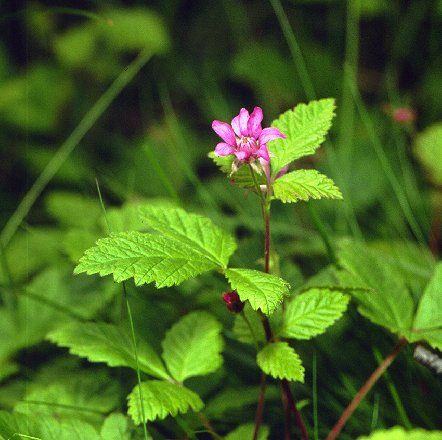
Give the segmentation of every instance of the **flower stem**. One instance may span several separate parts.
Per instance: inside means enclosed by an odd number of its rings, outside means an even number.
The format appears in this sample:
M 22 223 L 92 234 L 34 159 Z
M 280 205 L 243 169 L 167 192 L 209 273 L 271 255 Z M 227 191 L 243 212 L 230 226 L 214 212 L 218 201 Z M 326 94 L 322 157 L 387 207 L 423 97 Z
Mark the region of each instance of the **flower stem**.
M 346 408 L 339 419 L 326 438 L 326 440 L 335 440 L 338 436 L 348 420 L 364 398 L 366 396 L 373 386 L 395 359 L 403 347 L 407 344 L 407 340 L 405 338 L 401 338 L 393 350 L 379 365 L 356 394 L 354 398 Z
M 264 224 L 264 272 L 270 273 L 270 247 L 271 243 L 270 222 L 270 198 L 271 188 L 267 184 L 267 191 L 265 197 L 257 181 L 253 168 L 249 164 L 249 167 L 256 190 L 261 198 L 262 212 Z M 283 403 L 286 423 L 290 416 L 290 411 L 294 413 L 296 423 L 301 432 L 301 436 L 303 440 L 308 440 L 308 434 L 301 415 L 297 409 L 287 380 L 282 380 L 281 385 L 283 396 Z M 259 429 L 262 422 L 265 393 L 265 373 L 261 378 L 261 383 L 258 403 L 255 420 L 255 427 L 253 440 L 258 439 Z M 274 338 L 269 320 L 260 310 L 259 312 L 267 342 L 271 342 Z M 290 439 L 290 434 L 286 428 L 285 438 Z

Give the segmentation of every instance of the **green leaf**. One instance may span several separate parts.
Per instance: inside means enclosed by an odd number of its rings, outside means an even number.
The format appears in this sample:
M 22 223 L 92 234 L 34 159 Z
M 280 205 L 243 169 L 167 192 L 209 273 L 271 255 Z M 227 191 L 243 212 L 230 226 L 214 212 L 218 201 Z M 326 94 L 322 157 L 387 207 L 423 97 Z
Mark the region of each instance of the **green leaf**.
M 81 273 L 85 271 L 88 275 L 97 273 L 101 276 L 112 274 L 116 282 L 121 282 L 133 277 L 137 286 L 155 281 L 158 288 L 179 284 L 185 280 L 217 267 L 215 263 L 188 246 L 170 238 L 157 235 L 134 232 L 122 232 L 97 241 L 96 246 L 87 250 L 73 273 Z
M 441 348 L 442 332 L 442 262 L 439 262 L 437 265 L 432 277 L 427 285 L 421 298 L 418 307 L 414 320 L 413 327 L 413 340 L 425 339 L 436 348 Z
M 367 436 L 362 436 L 358 437 L 358 440 L 442 440 L 442 431 L 428 431 L 421 429 L 414 429 L 407 431 L 402 427 L 397 426 L 390 429 L 380 430 L 374 431 L 371 435 Z
M 284 175 L 275 181 L 273 187 L 275 197 L 285 203 L 292 203 L 301 200 L 306 201 L 310 199 L 319 199 L 323 198 L 334 199 L 342 199 L 342 195 L 340 191 L 331 179 L 315 170 L 309 169 L 307 170 L 297 170 Z
M 220 157 L 215 155 L 214 152 L 210 152 L 208 156 L 209 156 L 220 169 L 223 172 L 229 176 L 230 182 L 234 184 L 244 188 L 255 189 L 255 185 L 249 167 L 245 165 L 240 166 L 238 170 L 232 174 L 232 165 L 234 161 L 235 157 L 233 155 L 225 156 Z M 264 173 L 259 174 L 257 173 L 255 174 L 258 184 L 262 185 L 266 185 L 266 178 Z
M 257 363 L 263 372 L 277 379 L 286 379 L 290 381 L 304 381 L 304 368 L 298 355 L 292 347 L 291 348 L 287 342 L 277 342 L 267 344 L 257 355 Z
M 199 396 L 187 388 L 173 383 L 162 381 L 149 381 L 141 383 L 142 399 L 144 410 L 145 420 L 143 420 L 140 402 L 140 394 L 138 384 L 128 396 L 128 413 L 132 418 L 136 424 L 166 418 L 168 415 L 175 416 L 179 413 L 185 413 L 189 410 L 200 411 L 204 405 Z
M 335 106 L 334 99 L 329 98 L 316 101 L 312 101 L 307 104 L 298 104 L 293 110 L 289 110 L 282 114 L 277 120 L 273 121 L 272 126 L 277 128 L 286 135 L 286 139 L 278 139 L 273 141 L 268 145 L 270 153 L 272 156 L 271 164 L 273 176 L 284 167 L 293 161 L 307 155 L 313 154 L 318 147 L 324 142 L 326 134 L 330 128 L 334 114 Z
M 226 440 L 242 440 L 254 438 L 253 437 L 255 427 L 255 423 L 248 423 L 239 426 L 233 431 L 227 434 L 224 438 Z M 269 435 L 269 429 L 266 425 L 261 425 L 258 437 L 257 436 L 258 440 L 266 440 Z
M 436 185 L 442 185 L 442 122 L 439 122 L 428 127 L 422 132 L 417 135 L 415 141 L 415 154 L 426 170 L 431 181 Z
M 262 323 L 257 313 L 253 310 L 249 304 L 246 304 L 241 314 L 236 314 L 234 324 L 232 330 L 235 336 L 240 342 L 253 344 L 255 342 L 265 342 L 265 335 Z M 244 318 L 243 313 L 245 316 Z
M 351 241 L 347 241 L 342 244 L 338 254 L 339 265 L 344 268 L 354 283 L 360 287 L 369 289 L 369 291 L 356 289 L 349 291 L 359 304 L 359 312 L 371 321 L 388 329 L 392 332 L 407 337 L 411 329 L 414 312 L 414 303 L 410 293 L 401 275 L 390 265 L 386 262 L 384 258 L 361 243 Z
M 289 286 L 287 282 L 276 276 L 255 270 L 247 269 L 226 269 L 225 274 L 230 284 L 238 293 L 242 301 L 248 300 L 254 310 L 262 309 L 260 310 L 267 315 L 272 314 L 288 293 Z
M 151 206 L 140 208 L 141 219 L 149 227 L 190 247 L 194 251 L 199 253 L 204 257 L 223 267 L 227 265 L 229 258 L 236 249 L 236 243 L 233 237 L 216 226 L 213 223 L 210 219 L 193 213 L 188 213 L 182 209 Z
M 131 425 L 133 426 L 132 422 L 127 417 L 120 413 L 113 413 L 106 418 L 101 428 L 100 434 L 101 436 L 101 440 L 133 440 L 134 438 L 132 434 L 133 429 L 132 429 Z M 148 440 L 153 438 L 148 434 Z
M 76 420 L 60 421 L 53 417 L 41 416 L 36 417 L 32 415 L 17 413 L 11 414 L 4 411 L 0 411 L 0 439 L 5 440 L 22 439 L 45 440 L 102 440 L 93 426 L 80 420 Z
M 118 367 L 123 366 L 131 368 L 135 370 L 137 368 L 132 339 L 129 331 L 112 324 L 100 323 L 88 323 L 74 322 L 49 333 L 46 338 L 60 346 L 69 348 L 70 353 L 86 358 L 92 362 L 103 362 L 112 367 Z M 139 366 L 140 370 L 157 378 L 170 379 L 160 358 L 150 346 L 144 341 L 138 339 L 137 344 L 137 351 Z
M 223 347 L 223 341 L 221 334 L 222 326 L 213 316 L 206 312 L 193 312 L 180 319 L 166 334 L 165 338 L 162 343 L 163 349 L 163 358 L 171 374 L 177 381 L 182 382 L 190 377 L 203 375 L 211 373 L 217 370 L 222 365 L 222 357 L 220 353 Z
M 297 296 L 287 304 L 283 321 L 281 332 L 281 336 L 290 338 L 301 339 L 309 339 L 322 333 L 338 319 L 342 316 L 348 305 L 349 297 L 340 292 L 327 289 L 313 288 Z

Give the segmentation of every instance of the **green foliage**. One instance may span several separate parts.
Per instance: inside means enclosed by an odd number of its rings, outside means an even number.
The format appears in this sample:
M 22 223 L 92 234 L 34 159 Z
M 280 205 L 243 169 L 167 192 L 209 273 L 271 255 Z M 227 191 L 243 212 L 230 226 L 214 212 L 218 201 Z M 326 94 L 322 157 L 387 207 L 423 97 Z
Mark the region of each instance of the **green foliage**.
M 255 425 L 252 423 L 248 423 L 239 426 L 233 431 L 227 434 L 224 438 L 226 440 L 242 440 L 246 439 L 253 438 L 254 431 Z M 269 428 L 265 425 L 260 427 L 260 430 L 257 439 L 260 440 L 266 440 L 269 435 Z
M 246 304 L 243 310 L 243 313 L 235 315 L 235 319 L 233 329 L 232 329 L 235 336 L 238 341 L 246 343 L 263 342 L 265 341 L 265 335 L 262 323 L 257 313 L 255 313 L 250 305 Z
M 368 436 L 364 436 L 358 437 L 358 440 L 438 440 L 442 439 L 442 431 L 428 431 L 421 429 L 414 429 L 407 431 L 402 427 L 396 426 L 396 427 L 389 429 L 375 431 L 375 432 Z
M 304 381 L 304 368 L 298 354 L 295 351 L 287 342 L 276 342 L 267 344 L 263 349 L 258 352 L 257 357 L 258 366 L 262 369 L 263 372 L 277 379 L 286 379 L 290 381 Z
M 112 234 L 110 237 L 98 240 L 95 247 L 88 249 L 80 260 L 79 264 L 75 269 L 76 274 L 84 272 L 90 275 L 97 273 L 101 276 L 112 274 L 115 282 L 121 282 L 133 277 L 137 286 L 154 281 L 158 288 L 179 284 L 185 280 L 217 267 L 215 263 L 194 250 L 190 247 L 169 238 L 157 235 L 134 232 L 126 233 Z
M 138 384 L 133 390 L 128 397 L 128 412 L 136 424 L 165 418 L 169 415 L 175 416 L 180 413 L 184 413 L 191 409 L 194 411 L 200 411 L 204 405 L 200 398 L 194 392 L 187 388 L 173 383 L 161 381 L 155 381 L 141 382 L 142 403 L 144 407 L 145 420 L 143 420 L 140 402 L 140 390 Z
M 416 136 L 414 150 L 415 154 L 428 173 L 429 180 L 435 185 L 442 186 L 442 123 L 439 122 L 428 127 Z
M 309 339 L 325 332 L 325 330 L 341 317 L 347 307 L 349 297 L 338 291 L 333 291 L 328 289 L 312 288 L 289 301 L 285 309 L 282 327 L 280 331 L 281 336 L 289 338 L 302 339 Z
M 282 168 L 295 160 L 307 155 L 313 154 L 324 140 L 327 133 L 329 131 L 334 114 L 335 106 L 334 99 L 329 98 L 316 101 L 312 101 L 307 104 L 298 104 L 295 108 L 284 113 L 276 120 L 271 124 L 286 135 L 286 139 L 278 139 L 269 143 L 269 150 L 272 156 L 272 175 L 275 175 Z
M 230 256 L 232 255 L 236 248 L 236 243 L 233 237 L 214 225 L 210 219 L 196 214 L 188 213 L 182 209 L 178 208 L 170 208 L 150 206 L 150 207 L 145 206 L 140 208 L 141 220 L 149 227 L 187 246 L 207 259 L 222 267 L 226 267 Z
M 163 357 L 167 367 L 174 379 L 181 382 L 191 377 L 208 374 L 217 370 L 222 365 L 222 358 L 220 354 L 223 347 L 223 340 L 220 334 L 222 328 L 219 322 L 211 315 L 205 312 L 194 312 L 185 316 L 173 326 L 167 333 L 162 343 L 163 349 Z
M 60 346 L 69 348 L 70 353 L 86 358 L 92 362 L 103 362 L 112 367 L 124 366 L 129 367 L 135 370 L 137 366 L 132 339 L 129 331 L 112 324 L 100 323 L 88 323 L 74 322 L 66 326 L 61 327 L 53 331 L 48 334 L 48 339 Z M 163 379 L 170 379 L 161 360 L 154 350 L 143 340 L 138 339 L 137 344 L 138 365 L 141 371 L 158 378 Z
M 225 274 L 232 288 L 237 291 L 242 301 L 248 300 L 254 310 L 260 310 L 267 315 L 271 315 L 276 309 L 283 299 L 288 293 L 288 283 L 276 276 L 255 270 L 247 269 L 226 269 Z
M 417 340 L 424 339 L 434 347 L 440 350 L 442 349 L 442 263 L 439 262 L 421 298 L 414 318 L 413 327 L 413 332 L 412 339 Z
M 319 199 L 323 198 L 336 199 L 342 199 L 342 194 L 331 179 L 315 170 L 297 170 L 284 175 L 276 180 L 273 186 L 275 197 L 285 203 L 292 203 L 301 200 L 306 201 L 310 199 Z

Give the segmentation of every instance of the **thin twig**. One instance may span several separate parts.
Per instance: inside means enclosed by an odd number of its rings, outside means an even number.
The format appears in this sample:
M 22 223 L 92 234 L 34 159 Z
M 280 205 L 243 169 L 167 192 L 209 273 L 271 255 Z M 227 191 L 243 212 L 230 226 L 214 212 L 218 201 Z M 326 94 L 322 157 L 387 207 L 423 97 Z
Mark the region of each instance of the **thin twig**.
M 257 440 L 261 424 L 262 424 L 264 404 L 265 399 L 266 381 L 266 375 L 263 371 L 261 375 L 260 385 L 260 389 L 258 403 L 255 418 L 255 424 L 253 436 L 253 440 Z
M 334 440 L 336 439 L 348 420 L 364 398 L 384 372 L 391 364 L 395 359 L 407 342 L 406 338 L 401 338 L 390 354 L 383 360 L 356 394 L 354 398 L 346 408 L 338 421 L 327 436 L 326 440 Z
M 206 429 L 212 436 L 214 439 L 218 440 L 222 440 L 222 437 L 218 434 L 216 432 L 212 426 L 210 421 L 209 420 L 203 413 L 199 412 L 197 415 L 203 425 Z

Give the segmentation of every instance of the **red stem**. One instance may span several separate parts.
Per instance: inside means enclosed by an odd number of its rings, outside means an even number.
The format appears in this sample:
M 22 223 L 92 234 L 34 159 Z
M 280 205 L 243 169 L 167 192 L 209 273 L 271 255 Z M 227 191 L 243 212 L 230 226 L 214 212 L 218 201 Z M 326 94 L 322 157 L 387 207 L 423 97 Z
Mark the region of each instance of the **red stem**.
M 327 436 L 326 440 L 334 440 L 336 439 L 348 420 L 361 402 L 384 372 L 391 364 L 395 359 L 401 350 L 407 343 L 406 338 L 401 338 L 393 350 L 374 371 L 357 393 L 354 398 L 346 408 L 338 421 Z
M 255 426 L 253 436 L 253 440 L 257 440 L 259 432 L 263 417 L 264 402 L 265 398 L 266 380 L 266 374 L 262 373 L 261 377 L 259 398 L 257 408 L 255 419 Z
M 284 440 L 291 440 L 290 428 L 291 422 L 291 414 L 289 406 L 286 395 L 283 387 L 281 382 L 281 397 L 284 409 L 284 430 L 285 434 L 284 436 Z

